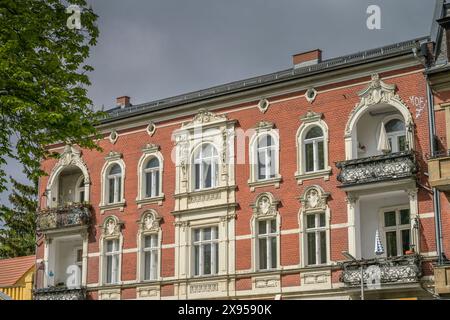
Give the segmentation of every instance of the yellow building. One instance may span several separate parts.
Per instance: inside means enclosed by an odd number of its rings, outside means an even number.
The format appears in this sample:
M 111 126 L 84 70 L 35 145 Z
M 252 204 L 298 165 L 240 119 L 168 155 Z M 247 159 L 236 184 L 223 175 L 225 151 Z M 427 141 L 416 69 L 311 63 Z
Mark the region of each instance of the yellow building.
M 5 300 L 10 298 L 14 300 L 31 300 L 32 298 L 33 278 L 35 270 L 35 255 L 27 256 L 8 259 L 0 259 L 0 300 Z

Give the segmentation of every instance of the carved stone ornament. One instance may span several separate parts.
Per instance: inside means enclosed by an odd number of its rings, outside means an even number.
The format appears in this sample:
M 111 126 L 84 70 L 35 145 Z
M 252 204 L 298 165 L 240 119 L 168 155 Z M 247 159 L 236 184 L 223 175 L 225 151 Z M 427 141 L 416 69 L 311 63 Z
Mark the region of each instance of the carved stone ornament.
M 156 125 L 152 122 L 150 122 L 147 127 L 146 130 L 149 136 L 153 136 L 156 130 Z
M 141 230 L 144 231 L 155 231 L 159 230 L 161 217 L 159 217 L 157 213 L 152 210 L 148 211 L 146 211 L 142 216 L 140 224 L 141 224 Z
M 118 160 L 122 158 L 122 153 L 117 152 L 113 151 L 110 151 L 106 157 L 105 156 L 105 160 L 110 161 Z
M 160 146 L 152 143 L 148 143 L 142 148 L 142 152 L 145 153 L 154 153 L 160 150 Z
M 306 113 L 306 114 L 301 117 L 300 120 L 305 123 L 314 122 L 316 122 L 322 119 L 323 114 L 321 113 L 317 113 L 310 110 Z
M 265 131 L 270 130 L 274 128 L 274 123 L 267 121 L 261 121 L 257 123 L 254 128 L 257 132 L 260 131 Z
M 116 130 L 113 130 L 110 132 L 109 139 L 112 144 L 115 144 L 118 139 L 119 136 Z
M 104 222 L 103 227 L 103 231 L 104 235 L 109 237 L 112 236 L 117 236 L 120 234 L 122 225 L 115 216 L 109 216 Z
M 275 200 L 274 196 L 270 193 L 263 193 L 259 195 L 258 195 L 255 201 L 251 206 L 253 210 L 253 214 L 257 217 L 268 216 L 274 216 L 278 213 L 277 209 L 278 209 L 279 200 Z
M 327 200 L 329 196 L 329 193 L 325 193 L 320 186 L 311 186 L 306 189 L 304 193 L 300 198 L 302 205 L 303 210 L 308 211 L 325 210 L 327 205 Z
M 311 103 L 314 101 L 317 96 L 317 90 L 313 88 L 309 88 L 305 93 L 305 97 L 308 102 Z
M 267 99 L 263 98 L 265 99 L 261 99 L 258 103 L 258 109 L 263 113 L 265 113 L 268 109 L 270 105 L 270 103 Z
M 80 150 L 75 149 L 72 145 L 66 145 L 63 152 L 60 156 L 58 163 L 54 167 L 51 172 L 49 180 L 47 190 L 53 184 L 54 180 L 58 175 L 62 167 L 71 166 L 75 166 L 79 168 L 82 172 L 84 176 L 84 183 L 89 185 L 90 181 L 88 170 L 86 165 L 81 157 L 82 154 Z
M 192 121 L 183 124 L 182 127 L 201 125 L 213 122 L 220 121 L 226 121 L 227 119 L 226 115 L 217 115 L 203 108 L 199 110 L 199 111 L 194 117 Z

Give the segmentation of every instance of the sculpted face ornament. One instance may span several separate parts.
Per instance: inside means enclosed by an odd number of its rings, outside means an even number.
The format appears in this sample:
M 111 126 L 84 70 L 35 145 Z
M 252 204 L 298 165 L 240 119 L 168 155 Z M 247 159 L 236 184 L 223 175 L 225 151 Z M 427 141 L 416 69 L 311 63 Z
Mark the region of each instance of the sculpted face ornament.
M 311 190 L 310 190 L 307 196 L 307 198 L 308 204 L 310 208 L 315 208 L 317 205 L 319 201 L 319 195 L 317 191 L 318 190 L 313 189 Z
M 145 230 L 148 230 L 152 228 L 153 226 L 153 224 L 154 220 L 152 215 L 151 214 L 147 214 L 144 219 L 144 226 Z
M 262 197 L 259 201 L 259 206 L 258 206 L 261 213 L 266 214 L 269 212 L 270 205 L 270 201 L 268 197 Z
M 108 235 L 112 235 L 114 233 L 116 224 L 114 220 L 113 219 L 109 219 L 107 223 L 106 230 L 106 231 Z

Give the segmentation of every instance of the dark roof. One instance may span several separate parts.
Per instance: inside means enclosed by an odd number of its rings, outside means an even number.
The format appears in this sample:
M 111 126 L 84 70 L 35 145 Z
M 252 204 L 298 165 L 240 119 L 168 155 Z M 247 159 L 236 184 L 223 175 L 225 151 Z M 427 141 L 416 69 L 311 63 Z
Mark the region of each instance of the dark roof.
M 417 47 L 417 43 L 429 39 L 427 36 L 418 38 L 356 53 L 326 60 L 318 64 L 297 68 L 292 68 L 277 72 L 233 82 L 189 93 L 123 108 L 117 107 L 107 110 L 107 117 L 101 122 L 106 123 L 119 119 L 168 108 L 187 103 L 198 101 L 223 95 L 246 90 L 262 86 L 295 79 L 356 64 L 365 63 L 369 61 L 404 54 Z

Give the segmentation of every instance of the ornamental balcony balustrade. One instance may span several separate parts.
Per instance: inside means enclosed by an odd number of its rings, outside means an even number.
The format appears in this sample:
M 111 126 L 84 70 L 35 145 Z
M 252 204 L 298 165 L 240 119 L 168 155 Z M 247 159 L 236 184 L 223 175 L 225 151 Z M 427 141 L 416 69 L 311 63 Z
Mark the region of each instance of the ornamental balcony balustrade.
M 38 214 L 37 219 L 37 231 L 45 231 L 55 229 L 78 226 L 86 226 L 90 224 L 91 218 L 91 207 L 89 204 L 79 203 L 59 207 L 41 210 Z
M 380 285 L 385 284 L 394 284 L 411 283 L 419 281 L 422 274 L 421 261 L 421 256 L 417 254 L 411 254 L 402 256 L 385 258 L 378 258 L 367 260 L 358 260 L 341 263 L 341 266 L 343 271 L 339 279 L 347 286 L 361 286 L 361 267 L 363 270 L 363 278 L 364 284 L 373 283 L 372 280 L 378 280 Z
M 33 290 L 33 299 L 36 300 L 86 300 L 86 288 L 83 287 L 75 289 L 70 289 L 64 286 L 62 287 L 53 287 L 37 289 Z
M 409 150 L 400 152 L 392 153 L 364 158 L 342 161 L 336 163 L 337 168 L 341 170 L 336 179 L 341 182 L 343 187 L 369 183 L 387 181 L 405 178 L 413 178 L 417 172 L 417 165 L 415 155 L 413 151 Z

